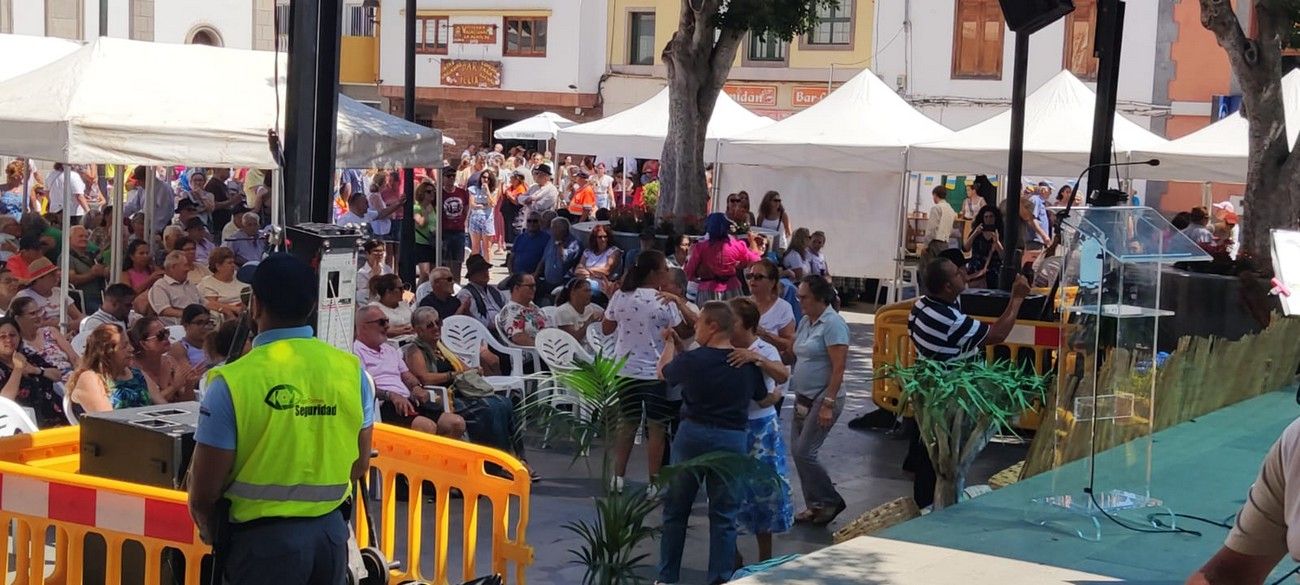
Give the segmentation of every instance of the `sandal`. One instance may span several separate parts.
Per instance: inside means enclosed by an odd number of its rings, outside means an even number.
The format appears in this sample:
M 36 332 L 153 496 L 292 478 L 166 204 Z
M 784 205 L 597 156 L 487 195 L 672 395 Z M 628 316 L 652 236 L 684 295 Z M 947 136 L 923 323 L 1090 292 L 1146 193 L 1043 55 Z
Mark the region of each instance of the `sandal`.
M 820 510 L 816 508 L 809 508 L 794 515 L 794 521 L 797 523 L 803 523 L 812 522 L 817 516 Z
M 830 509 L 826 508 L 819 509 L 818 512 L 811 521 L 815 526 L 824 526 L 829 524 L 841 513 L 845 510 L 847 506 L 845 502 L 841 501 L 836 507 Z

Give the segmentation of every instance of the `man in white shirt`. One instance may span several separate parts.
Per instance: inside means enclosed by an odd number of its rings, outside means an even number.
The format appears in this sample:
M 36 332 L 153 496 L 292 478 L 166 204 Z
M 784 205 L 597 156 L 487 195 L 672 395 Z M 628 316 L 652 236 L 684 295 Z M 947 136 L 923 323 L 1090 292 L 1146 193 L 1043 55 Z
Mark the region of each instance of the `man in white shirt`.
M 956 212 L 947 200 L 948 190 L 944 185 L 938 185 L 932 191 L 933 204 L 928 213 L 925 237 L 926 241 L 925 248 L 922 252 L 922 265 L 924 266 L 950 247 L 950 240 L 956 216 Z
M 74 167 L 65 169 L 63 163 L 55 163 L 48 182 L 49 194 L 49 202 L 48 213 L 55 214 L 62 212 L 64 208 L 65 184 L 70 185 L 69 200 L 73 209 L 73 223 L 85 213 L 86 201 L 86 184 L 80 172 Z
M 146 175 L 152 167 L 141 165 L 134 168 L 133 177 L 137 185 L 129 194 L 124 209 L 125 216 L 130 216 L 143 211 L 146 201 L 153 206 L 153 215 L 150 230 L 150 234 L 159 234 L 171 223 L 176 211 L 175 193 L 166 180 L 155 180 L 152 193 L 146 197 L 145 191 L 146 185 Z
M 347 225 L 352 224 L 366 226 L 370 226 L 371 222 L 378 218 L 378 212 L 369 209 L 369 203 L 366 194 L 362 193 L 354 193 L 349 197 L 348 204 L 348 211 L 341 215 L 336 222 L 339 225 Z
M 535 213 L 540 216 L 549 211 L 555 211 L 559 200 L 559 191 L 552 182 L 552 172 L 550 166 L 546 164 L 540 164 L 532 170 L 535 183 L 524 195 L 519 197 L 519 202 L 524 205 L 525 211 L 519 217 L 526 217 Z

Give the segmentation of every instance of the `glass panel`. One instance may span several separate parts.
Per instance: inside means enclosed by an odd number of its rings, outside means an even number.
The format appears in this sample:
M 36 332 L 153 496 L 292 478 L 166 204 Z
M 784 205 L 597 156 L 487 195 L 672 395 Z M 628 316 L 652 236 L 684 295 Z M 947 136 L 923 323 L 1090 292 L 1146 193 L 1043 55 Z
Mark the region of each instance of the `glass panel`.
M 540 54 L 544 54 L 547 46 L 547 21 L 543 19 L 541 20 L 533 21 L 535 36 L 535 40 L 533 46 L 533 52 Z
M 1171 526 L 1175 519 L 1151 487 L 1151 463 L 1159 448 L 1152 439 L 1157 373 L 1168 353 L 1177 349 L 1158 345 L 1160 319 L 1174 314 L 1161 303 L 1161 274 L 1166 263 L 1207 260 L 1211 258 L 1154 210 L 1143 207 L 1096 207 L 1075 209 L 1062 225 L 1063 267 L 1058 299 L 1063 311 L 1054 404 L 1046 414 L 1052 426 L 1039 432 L 1050 432 L 1055 468 L 1047 472 L 1050 480 L 1029 506 L 1026 517 L 1040 524 L 1060 528 L 1086 539 L 1097 540 L 1111 528 L 1102 514 L 1117 515 L 1135 524 L 1147 524 L 1152 513 Z
M 507 29 L 506 42 L 506 53 L 514 53 L 519 51 L 520 44 L 519 25 L 518 21 L 507 21 L 506 24 Z
M 436 48 L 441 51 L 446 51 L 448 46 L 450 31 L 449 19 L 445 18 L 440 18 L 435 21 Z
M 837 44 L 848 44 L 851 42 L 850 29 L 849 23 L 845 22 L 840 23 L 835 23 L 834 28 L 833 42 Z

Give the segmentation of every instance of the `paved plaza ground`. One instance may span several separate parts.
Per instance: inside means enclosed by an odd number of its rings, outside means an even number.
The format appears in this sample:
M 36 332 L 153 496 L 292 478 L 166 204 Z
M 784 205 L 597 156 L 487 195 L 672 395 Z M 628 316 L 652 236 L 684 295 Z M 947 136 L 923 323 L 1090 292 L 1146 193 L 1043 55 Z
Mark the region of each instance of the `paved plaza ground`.
M 851 418 L 875 408 L 870 399 L 872 330 L 872 314 L 849 310 L 845 314 L 852 332 L 849 366 L 845 386 L 849 403 L 821 452 L 840 491 L 848 501 L 848 508 L 830 527 L 797 526 L 789 533 L 775 537 L 775 551 L 777 555 L 811 552 L 830 545 L 832 533 L 866 511 L 891 500 L 911 494 L 911 480 L 900 470 L 907 443 L 878 431 L 854 431 L 845 426 Z M 550 450 L 531 448 L 528 461 L 545 479 L 534 485 L 527 541 L 536 551 L 536 560 L 528 572 L 529 584 L 579 584 L 583 571 L 570 551 L 579 547 L 581 540 L 563 526 L 568 522 L 594 517 L 593 497 L 599 494 L 599 458 L 593 452 L 590 472 L 582 461 L 572 466 L 572 455 L 560 447 Z M 702 494 L 693 515 L 683 562 L 682 584 L 703 582 L 707 558 L 707 516 Z M 996 442 L 983 453 L 972 471 L 971 485 L 983 483 L 987 478 L 1023 457 L 1025 446 Z M 633 452 L 628 475 L 628 489 L 640 489 L 646 482 L 644 449 L 639 445 Z M 459 575 L 461 552 L 457 544 L 449 552 L 451 575 Z M 747 559 L 755 559 L 757 552 L 752 536 L 741 539 L 741 550 Z M 651 565 L 658 560 L 658 541 L 644 547 Z M 478 565 L 481 573 L 487 573 L 488 558 L 480 551 Z M 801 500 L 797 476 L 791 476 L 798 510 Z M 788 400 L 782 416 L 783 425 L 788 425 L 792 408 Z M 421 558 L 425 567 L 434 567 L 431 549 Z M 459 533 L 459 518 L 452 517 L 452 534 Z M 426 526 L 433 520 L 426 506 Z M 653 524 L 658 526 L 658 512 L 652 515 Z

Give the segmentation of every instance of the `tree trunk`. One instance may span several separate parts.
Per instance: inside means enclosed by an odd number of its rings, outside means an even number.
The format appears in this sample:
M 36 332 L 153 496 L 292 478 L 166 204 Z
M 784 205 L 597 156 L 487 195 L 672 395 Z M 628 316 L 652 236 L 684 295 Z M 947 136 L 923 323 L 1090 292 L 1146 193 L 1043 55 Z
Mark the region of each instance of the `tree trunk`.
M 1242 229 L 1242 250 L 1259 260 L 1267 268 L 1270 260 L 1270 230 L 1277 228 L 1294 228 L 1300 221 L 1300 157 L 1288 148 L 1281 85 L 1281 48 L 1293 25 L 1281 2 L 1254 1 L 1256 38 L 1250 38 L 1244 33 L 1230 0 L 1200 0 L 1202 26 L 1214 33 L 1218 43 L 1225 51 L 1243 94 L 1242 113 L 1249 123 L 1249 153 L 1245 194 L 1246 198 Z
M 670 95 L 670 120 L 660 164 L 660 196 L 656 211 L 660 217 L 675 213 L 680 228 L 681 216 L 704 214 L 708 195 L 704 175 L 705 142 L 708 124 L 712 116 L 716 100 L 730 71 L 743 35 L 743 31 L 729 30 L 718 31 L 711 25 L 720 7 L 720 0 L 682 0 L 679 29 L 665 47 L 662 58 L 666 66 Z

